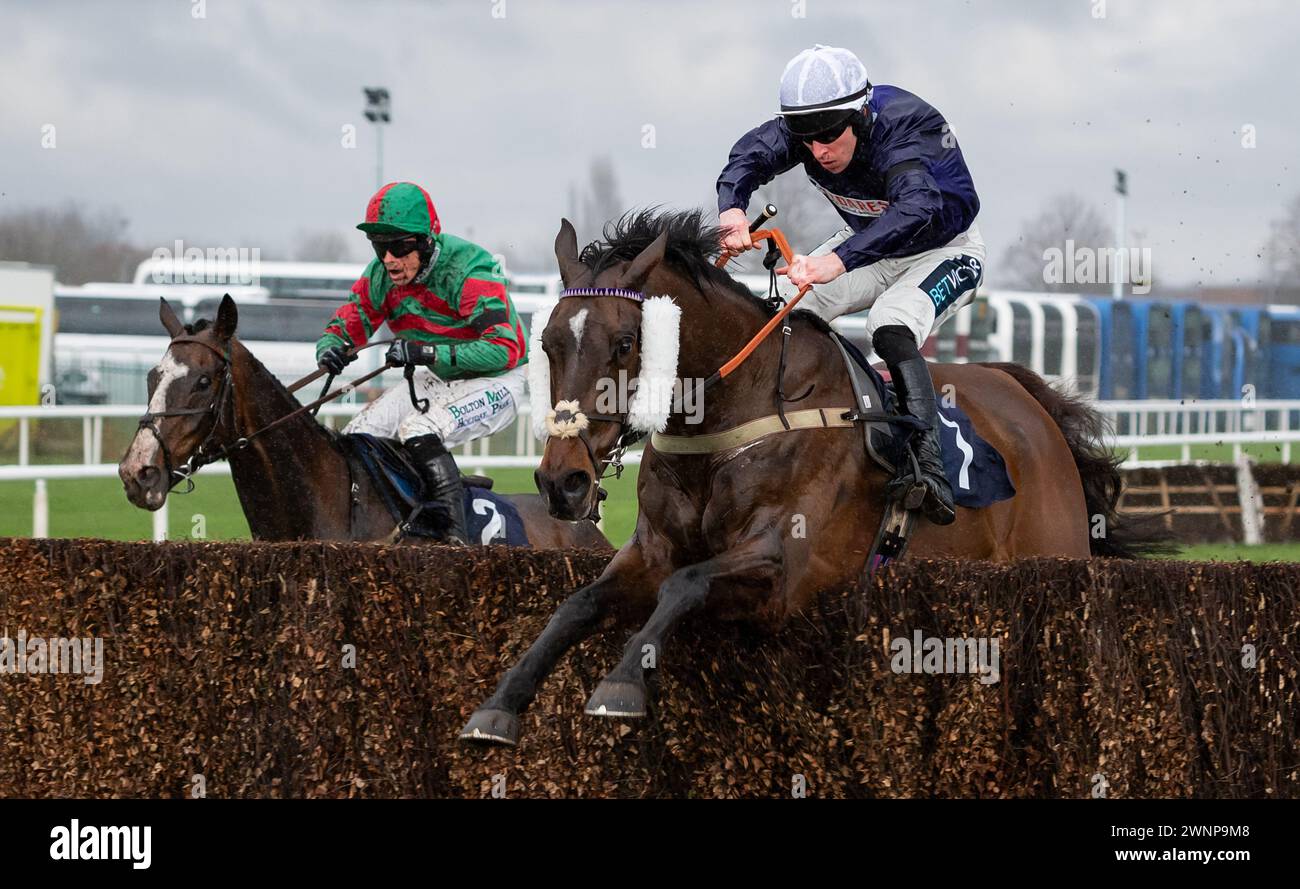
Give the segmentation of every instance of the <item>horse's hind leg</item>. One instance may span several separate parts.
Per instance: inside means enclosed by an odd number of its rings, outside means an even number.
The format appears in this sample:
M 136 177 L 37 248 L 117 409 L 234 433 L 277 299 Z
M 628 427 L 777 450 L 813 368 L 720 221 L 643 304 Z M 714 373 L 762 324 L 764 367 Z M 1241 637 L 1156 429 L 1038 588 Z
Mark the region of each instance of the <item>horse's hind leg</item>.
M 517 744 L 520 730 L 518 715 L 531 703 L 541 682 L 568 649 L 592 634 L 616 599 L 632 596 L 643 590 L 648 594 L 656 579 L 647 576 L 640 549 L 634 537 L 614 558 L 597 580 L 569 596 L 558 608 L 540 635 L 519 660 L 502 678 L 493 694 L 475 710 L 459 735 L 462 740 L 512 745 Z
M 586 705 L 588 715 L 627 717 L 645 716 L 647 695 L 645 681 L 645 670 L 658 667 L 664 652 L 664 640 L 682 618 L 706 604 L 712 585 L 718 581 L 759 581 L 774 586 L 783 558 L 782 544 L 776 532 L 770 531 L 752 538 L 713 558 L 678 570 L 665 580 L 659 588 L 657 606 L 647 622 L 628 644 L 621 662 L 599 684 Z

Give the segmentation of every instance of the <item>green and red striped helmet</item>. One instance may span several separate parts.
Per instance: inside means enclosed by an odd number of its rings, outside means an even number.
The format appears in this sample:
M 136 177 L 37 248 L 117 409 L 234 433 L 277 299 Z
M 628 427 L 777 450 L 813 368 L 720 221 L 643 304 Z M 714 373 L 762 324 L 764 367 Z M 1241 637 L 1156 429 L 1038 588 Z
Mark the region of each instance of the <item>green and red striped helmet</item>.
M 356 227 L 369 235 L 401 235 L 405 234 L 431 236 L 441 233 L 440 221 L 429 194 L 420 186 L 406 181 L 386 184 L 370 200 L 366 208 L 365 221 Z

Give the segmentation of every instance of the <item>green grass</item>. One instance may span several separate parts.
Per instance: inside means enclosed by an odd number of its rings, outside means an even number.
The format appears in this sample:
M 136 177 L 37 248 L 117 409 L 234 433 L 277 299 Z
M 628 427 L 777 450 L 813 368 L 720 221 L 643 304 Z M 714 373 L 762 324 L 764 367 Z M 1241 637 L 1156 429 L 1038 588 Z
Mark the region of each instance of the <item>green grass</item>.
M 128 540 L 151 539 L 152 515 L 129 505 L 116 479 L 48 481 L 51 535 L 63 537 L 89 536 Z M 248 539 L 249 532 L 229 477 L 200 474 L 194 494 L 171 497 L 169 513 L 169 536 L 173 539 L 191 538 L 197 525 L 194 516 L 203 516 L 208 539 Z M 59 419 L 31 423 L 31 459 L 34 464 L 81 462 L 81 422 Z M 636 517 L 635 493 L 636 467 L 632 465 L 621 480 L 608 480 L 609 497 L 604 504 L 604 532 L 617 547 L 627 540 L 634 529 Z M 34 482 L 0 482 L 0 536 L 30 536 Z M 1198 559 L 1300 560 L 1300 544 L 1295 545 L 1268 545 L 1256 548 L 1228 545 L 1194 545 L 1183 548 L 1179 558 Z M 136 430 L 133 419 L 106 420 L 103 450 L 105 459 L 112 460 L 122 453 Z M 492 473 L 502 493 L 535 493 L 531 469 L 506 469 Z M 17 463 L 18 440 L 15 422 L 0 423 L 0 463 Z M 1192 459 L 1231 462 L 1233 447 L 1225 444 L 1196 446 L 1191 449 Z M 1155 460 L 1181 460 L 1181 448 L 1174 446 L 1151 446 L 1139 448 L 1139 458 Z M 1281 446 L 1253 445 L 1243 449 L 1259 462 L 1275 463 L 1281 460 Z M 504 453 L 514 443 L 511 429 L 494 438 L 493 453 Z M 472 458 L 463 458 L 465 471 L 473 471 Z
M 50 537 L 95 537 L 124 540 L 152 539 L 152 514 L 133 506 L 127 501 L 120 482 L 116 478 L 55 480 L 47 481 Z M 248 539 L 249 532 L 229 476 L 200 477 L 194 493 L 169 499 L 169 537 L 173 539 L 190 538 L 196 515 L 204 518 L 207 539 Z M 32 511 L 35 481 L 7 481 L 0 484 L 0 536 L 30 536 L 32 532 Z
M 48 480 L 49 534 L 55 537 L 94 537 L 123 540 L 146 540 L 152 537 L 152 514 L 131 505 L 126 499 L 119 480 L 113 479 Z M 169 538 L 188 539 L 201 522 L 195 517 L 202 516 L 206 539 L 249 539 L 249 531 L 229 476 L 198 474 L 195 491 L 188 495 L 172 495 L 169 499 Z M 629 466 L 620 480 L 608 479 L 604 485 L 611 491 L 604 507 L 604 532 L 617 547 L 631 537 L 636 521 L 635 487 L 637 466 Z M 31 536 L 35 483 L 31 481 L 0 482 L 0 536 Z M 496 481 L 494 490 L 503 493 L 536 493 L 531 469 L 500 469 L 489 473 Z M 472 471 L 472 460 L 465 459 L 462 469 Z
M 1300 542 L 1294 543 L 1269 543 L 1253 546 L 1231 543 L 1197 544 L 1184 547 L 1176 557 L 1180 559 L 1200 561 L 1235 561 L 1264 562 L 1269 561 L 1300 562 Z
M 117 479 L 48 480 L 47 485 L 51 536 L 136 540 L 152 538 L 152 514 L 129 505 Z M 229 476 L 199 474 L 194 493 L 169 497 L 169 538 L 188 539 L 199 525 L 195 517 L 203 515 L 207 539 L 249 539 L 249 531 Z M 79 463 L 83 460 L 81 420 L 58 419 L 34 420 L 30 425 L 30 460 L 33 465 Z M 628 539 L 635 528 L 637 466 L 630 465 L 619 480 L 609 479 L 604 483 L 610 494 L 603 507 L 605 535 L 618 547 Z M 0 482 L 0 536 L 31 536 L 34 481 Z M 103 457 L 111 461 L 123 454 L 136 432 L 135 419 L 109 419 L 104 422 Z M 532 469 L 498 469 L 489 473 L 496 482 L 494 490 L 503 493 L 536 493 Z M 16 421 L 0 421 L 0 464 L 18 463 L 18 429 Z M 492 439 L 493 454 L 512 453 L 515 432 L 512 425 Z M 473 458 L 458 455 L 463 471 L 474 471 Z
M 1230 464 L 1233 460 L 1233 448 L 1231 444 L 1214 445 L 1192 445 L 1190 452 L 1192 460 L 1205 460 Z M 1270 444 L 1249 444 L 1242 447 L 1243 452 L 1251 457 L 1258 463 L 1281 463 L 1282 446 Z M 1143 446 L 1138 449 L 1139 458 L 1145 460 L 1183 460 L 1182 447 L 1174 445 L 1163 445 L 1159 446 Z M 1293 448 L 1293 459 L 1300 458 L 1300 445 Z
M 117 479 L 55 480 L 47 483 L 51 537 L 96 537 L 124 540 L 150 540 L 153 515 L 128 504 Z M 195 492 L 184 496 L 172 495 L 169 512 L 169 535 L 171 539 L 189 539 L 198 523 L 194 517 L 202 515 L 208 540 L 248 539 L 249 532 L 229 476 L 199 474 Z M 1300 562 L 1300 542 L 1248 546 L 1241 544 L 1196 544 L 1183 547 L 1175 558 L 1202 561 L 1277 561 Z M 621 546 L 635 529 L 637 466 L 629 466 L 622 479 L 606 481 L 610 494 L 604 505 L 604 531 L 615 546 Z M 0 482 L 0 536 L 30 536 L 32 529 L 33 482 Z M 503 493 L 534 493 L 531 469 L 503 469 L 491 473 L 497 483 L 495 489 Z M 465 471 L 472 470 L 471 460 L 465 460 Z

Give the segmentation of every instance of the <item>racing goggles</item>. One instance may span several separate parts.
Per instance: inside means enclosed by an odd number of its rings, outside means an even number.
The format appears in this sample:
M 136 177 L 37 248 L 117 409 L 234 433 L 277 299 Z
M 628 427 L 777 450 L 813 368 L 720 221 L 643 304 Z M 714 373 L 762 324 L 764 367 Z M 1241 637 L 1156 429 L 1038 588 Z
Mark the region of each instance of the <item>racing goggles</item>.
M 382 261 L 390 253 L 396 258 L 402 258 L 421 248 L 422 239 L 416 235 L 409 235 L 383 239 L 372 238 L 371 243 L 377 257 Z

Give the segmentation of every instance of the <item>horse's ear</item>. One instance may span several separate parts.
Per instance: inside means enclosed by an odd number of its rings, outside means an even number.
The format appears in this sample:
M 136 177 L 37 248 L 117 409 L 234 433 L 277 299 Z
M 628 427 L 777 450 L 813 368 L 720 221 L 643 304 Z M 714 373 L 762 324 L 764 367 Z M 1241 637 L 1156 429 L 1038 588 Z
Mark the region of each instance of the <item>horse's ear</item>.
M 590 269 L 579 260 L 576 231 L 567 218 L 563 218 L 555 242 L 555 253 L 563 284 L 567 288 L 578 286 L 590 273 Z
M 159 317 L 162 324 L 168 333 L 170 337 L 174 338 L 184 330 L 184 326 L 170 305 L 165 298 L 160 297 L 160 302 Z
M 668 232 L 665 230 L 635 258 L 619 278 L 617 287 L 635 290 L 640 290 L 651 273 L 664 258 L 668 239 Z
M 235 302 L 229 294 L 225 294 L 220 304 L 213 328 L 214 335 L 221 341 L 228 341 L 234 336 L 238 322 L 238 314 Z

